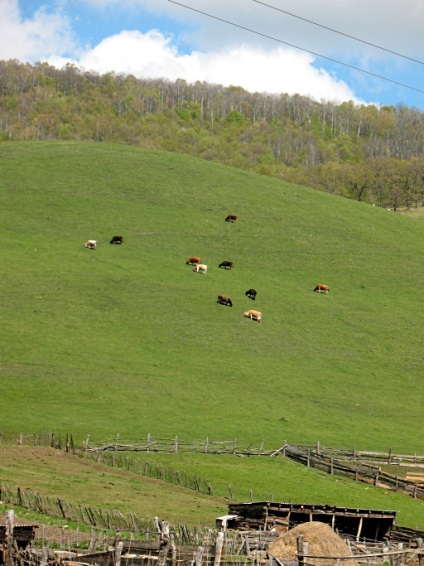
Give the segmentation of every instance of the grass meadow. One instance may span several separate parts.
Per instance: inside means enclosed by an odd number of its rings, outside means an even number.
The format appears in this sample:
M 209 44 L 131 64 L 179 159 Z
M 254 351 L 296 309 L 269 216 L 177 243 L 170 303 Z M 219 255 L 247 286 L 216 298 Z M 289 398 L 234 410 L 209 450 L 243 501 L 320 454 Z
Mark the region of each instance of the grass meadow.
M 32 434 L 42 431 L 72 433 L 76 442 L 114 438 L 119 433 L 121 440 L 178 436 L 182 439 L 236 440 L 278 448 L 284 441 L 342 447 L 424 454 L 423 317 L 424 225 L 420 220 L 246 172 L 174 154 L 124 146 L 91 143 L 29 142 L 0 144 L 0 224 L 2 232 L 0 294 L 0 432 Z M 409 526 L 423 525 L 422 503 L 392 495 L 361 487 L 292 466 L 255 459 L 201 460 L 177 455 L 172 461 L 216 482 L 225 498 L 226 484 L 233 484 L 235 497 L 246 500 L 250 488 L 258 499 L 273 493 L 275 498 L 358 505 L 390 508 L 409 507 L 403 513 Z M 209 266 L 207 275 L 194 274 L 185 262 L 193 254 Z M 260 325 L 242 316 L 249 307 L 263 311 Z M 232 297 L 232 309 L 216 303 L 218 293 Z M 316 283 L 329 284 L 329 295 L 313 293 Z M 108 244 L 113 234 L 125 237 L 122 247 Z M 251 286 L 259 292 L 255 303 L 243 295 Z M 217 267 L 223 259 L 235 262 L 232 272 Z M 87 238 L 99 241 L 96 251 L 83 248 Z M 235 224 L 224 222 L 229 213 L 239 215 Z
M 345 447 L 423 453 L 424 393 L 422 349 L 424 304 L 422 299 L 424 226 L 414 219 L 282 182 L 174 154 L 113 145 L 77 143 L 20 143 L 0 145 L 1 180 L 2 276 L 0 283 L 2 431 L 6 432 L 67 431 L 77 436 L 136 438 L 151 436 L 259 441 L 279 446 L 284 438 L 293 443 L 316 443 Z M 184 261 L 191 255 L 198 255 L 210 268 L 206 275 L 194 274 Z M 264 313 L 260 325 L 243 317 L 244 310 L 253 307 Z M 232 297 L 232 309 L 215 303 L 219 292 Z M 330 285 L 329 296 L 312 292 L 318 281 Z M 111 246 L 108 241 L 116 233 L 126 238 L 123 246 Z M 224 258 L 236 263 L 233 272 L 217 268 Z M 83 243 L 91 237 L 99 241 L 97 250 L 84 249 Z M 255 303 L 243 294 L 251 286 L 259 292 Z M 223 221 L 229 211 L 240 216 L 234 225 Z

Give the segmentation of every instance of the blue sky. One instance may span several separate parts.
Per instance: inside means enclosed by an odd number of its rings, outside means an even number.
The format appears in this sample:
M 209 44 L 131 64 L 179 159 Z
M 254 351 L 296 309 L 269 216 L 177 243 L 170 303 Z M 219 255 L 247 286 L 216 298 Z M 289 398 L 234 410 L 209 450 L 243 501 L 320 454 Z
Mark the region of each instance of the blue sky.
M 407 105 L 424 111 L 424 0 L 182 0 L 178 3 L 167 0 L 0 0 L 0 59 L 16 59 L 23 62 L 45 61 L 59 67 L 71 62 L 87 71 L 125 73 L 146 78 L 184 79 L 191 83 L 198 80 L 216 84 L 241 86 L 249 91 L 308 95 L 320 101 L 327 100 L 338 102 L 351 99 L 357 104 Z

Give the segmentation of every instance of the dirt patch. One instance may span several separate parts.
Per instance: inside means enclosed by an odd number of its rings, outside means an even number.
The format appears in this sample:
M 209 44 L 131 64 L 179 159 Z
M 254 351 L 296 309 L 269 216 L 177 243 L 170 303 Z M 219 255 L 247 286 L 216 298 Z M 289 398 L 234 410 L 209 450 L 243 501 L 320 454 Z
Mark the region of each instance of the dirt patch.
M 286 561 L 297 561 L 297 539 L 301 534 L 304 538 L 304 542 L 309 544 L 307 554 L 315 558 L 305 559 L 306 563 L 312 563 L 317 566 L 335 566 L 337 562 L 337 557 L 347 557 L 352 556 L 351 550 L 341 537 L 335 533 L 329 525 L 316 521 L 300 524 L 281 536 L 277 540 L 269 545 L 269 553 L 279 559 Z M 342 559 L 342 566 L 358 566 L 358 563 L 353 559 Z

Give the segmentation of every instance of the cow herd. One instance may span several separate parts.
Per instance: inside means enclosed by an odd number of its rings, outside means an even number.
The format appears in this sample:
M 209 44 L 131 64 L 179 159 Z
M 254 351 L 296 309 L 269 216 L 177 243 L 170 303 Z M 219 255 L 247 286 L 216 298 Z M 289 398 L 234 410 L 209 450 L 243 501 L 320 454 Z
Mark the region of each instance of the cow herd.
M 192 256 L 187 259 L 186 264 L 188 265 L 192 265 L 192 271 L 197 273 L 206 274 L 208 269 L 206 264 L 202 264 L 201 258 L 196 256 Z M 262 318 L 262 314 L 259 310 L 250 309 L 244 312 L 244 316 L 253 320 L 260 322 Z M 232 307 L 233 305 L 231 298 L 220 293 L 217 298 L 217 303 L 226 306 Z M 234 269 L 234 264 L 232 261 L 224 260 L 217 266 L 220 268 L 230 270 Z M 328 285 L 322 284 L 317 284 L 315 288 L 313 289 L 315 292 L 328 294 L 329 289 Z M 255 289 L 251 288 L 245 292 L 245 295 L 252 300 L 256 300 L 257 292 Z M 237 215 L 230 214 L 225 219 L 226 222 L 236 222 L 237 218 Z
M 185 263 L 192 266 L 192 271 L 203 275 L 207 274 L 208 268 L 207 264 L 203 264 L 201 258 L 197 256 L 190 256 Z M 244 312 L 244 317 L 260 322 L 262 318 L 262 313 L 257 310 L 250 309 Z M 217 303 L 226 306 L 232 307 L 233 305 L 231 298 L 220 293 L 217 298 Z M 234 267 L 234 263 L 231 261 L 225 260 L 218 264 L 218 268 L 229 270 L 231 271 Z M 328 285 L 318 283 L 314 289 L 315 292 L 328 294 L 329 290 Z M 110 241 L 110 244 L 115 245 L 122 245 L 124 241 L 123 236 L 113 236 Z M 257 292 L 255 289 L 251 288 L 245 292 L 245 296 L 254 301 L 256 300 Z M 97 240 L 89 239 L 84 244 L 85 248 L 92 249 L 97 249 Z M 225 219 L 226 222 L 236 222 L 238 216 L 234 215 L 228 215 Z
M 195 256 L 191 256 L 186 260 L 186 265 L 191 265 L 194 273 L 206 274 L 208 269 L 207 265 L 202 263 L 201 257 Z M 244 316 L 253 320 L 260 322 L 262 318 L 262 313 L 259 311 L 250 309 L 244 312 Z M 231 298 L 223 294 L 219 294 L 217 298 L 217 303 L 226 306 L 232 307 L 233 305 Z M 234 267 L 234 262 L 227 260 L 225 260 L 218 264 L 218 268 L 231 271 Z M 245 295 L 252 300 L 255 300 L 258 292 L 253 288 L 246 290 Z M 225 221 L 234 223 L 237 219 L 237 215 L 230 214 L 225 219 Z

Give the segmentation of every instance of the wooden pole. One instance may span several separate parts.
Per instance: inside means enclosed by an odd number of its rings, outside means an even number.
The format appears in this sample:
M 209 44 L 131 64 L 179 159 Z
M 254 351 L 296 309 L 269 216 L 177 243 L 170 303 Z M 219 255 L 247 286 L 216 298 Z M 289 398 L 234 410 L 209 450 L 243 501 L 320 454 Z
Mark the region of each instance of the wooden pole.
M 359 524 L 358 523 L 358 528 L 356 536 L 356 540 L 358 541 L 360 537 L 363 523 L 363 517 L 360 517 Z
M 123 547 L 123 542 L 121 541 L 119 541 L 115 549 L 115 566 L 120 566 L 121 564 L 121 558 Z
M 12 553 L 13 543 L 14 519 L 14 510 L 9 510 L 6 514 L 6 547 L 5 566 L 12 566 L 14 565 Z
M 195 554 L 195 562 L 196 566 L 202 566 L 202 559 L 204 551 L 204 547 L 203 546 L 199 546 Z
M 216 539 L 215 554 L 214 566 L 219 566 L 221 561 L 221 557 L 224 539 L 224 533 L 220 532 L 219 532 Z
M 303 535 L 299 535 L 297 538 L 296 542 L 297 548 L 297 557 L 299 566 L 303 566 L 304 562 L 304 539 Z

